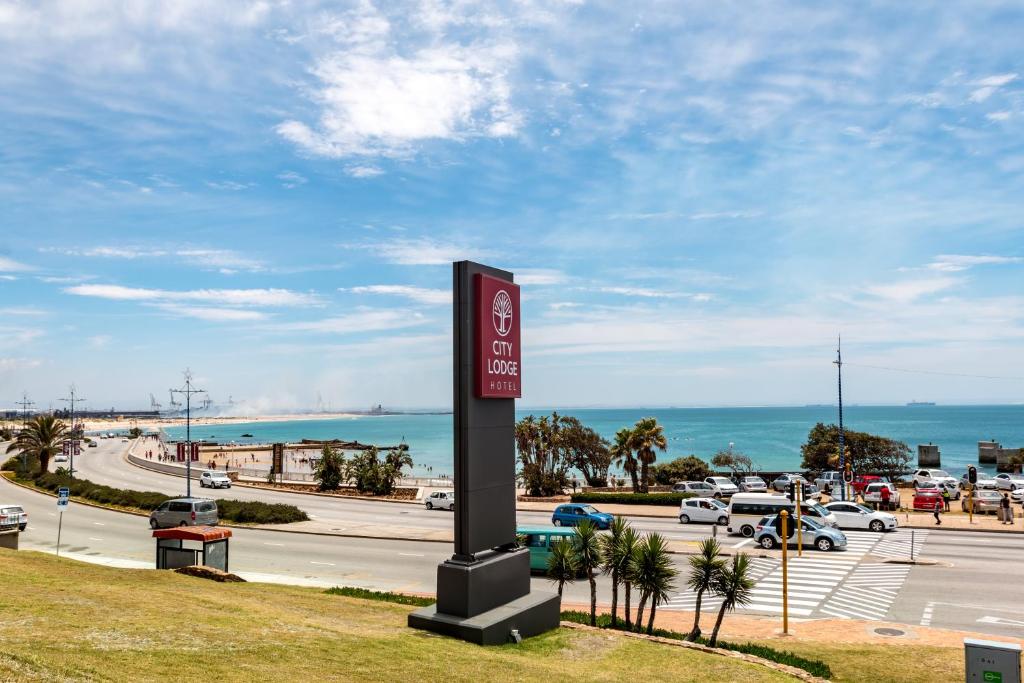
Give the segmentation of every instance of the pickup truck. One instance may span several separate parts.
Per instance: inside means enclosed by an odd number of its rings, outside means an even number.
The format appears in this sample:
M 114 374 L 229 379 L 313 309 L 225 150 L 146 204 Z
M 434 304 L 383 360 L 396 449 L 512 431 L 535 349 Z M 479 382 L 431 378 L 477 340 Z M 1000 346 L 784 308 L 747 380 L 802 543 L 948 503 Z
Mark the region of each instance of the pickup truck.
M 843 482 L 841 473 L 833 471 L 831 472 L 824 472 L 814 480 L 814 484 L 821 490 L 825 490 L 826 485 L 830 486 L 832 491 L 834 491 L 842 487 Z

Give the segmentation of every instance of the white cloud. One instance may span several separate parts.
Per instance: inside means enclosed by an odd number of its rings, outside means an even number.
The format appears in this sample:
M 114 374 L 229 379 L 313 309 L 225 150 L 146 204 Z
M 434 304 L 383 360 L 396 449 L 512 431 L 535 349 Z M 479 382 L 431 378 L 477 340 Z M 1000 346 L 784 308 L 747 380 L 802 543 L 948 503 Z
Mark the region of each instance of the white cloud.
M 1024 263 L 1024 257 L 989 255 L 938 255 L 934 261 L 928 264 L 926 268 L 943 272 L 957 272 L 966 270 L 974 266 L 983 265 L 996 265 Z
M 567 276 L 563 272 L 554 269 L 530 268 L 513 270 L 515 281 L 517 284 L 525 286 L 547 286 L 561 284 L 567 281 Z
M 978 103 L 983 102 L 996 92 L 1002 87 L 1014 81 L 1018 78 L 1018 74 L 1014 73 L 1007 73 L 987 77 L 975 81 L 974 85 L 981 86 L 971 92 L 969 99 L 972 102 Z
M 282 186 L 289 190 L 307 183 L 307 178 L 294 171 L 286 171 L 277 175 L 277 178 L 282 181 Z
M 118 285 L 84 284 L 63 289 L 68 294 L 113 300 L 155 302 L 182 302 L 189 301 L 206 302 L 231 306 L 309 306 L 321 304 L 321 300 L 316 295 L 281 289 L 207 289 L 184 291 L 176 291 L 127 287 Z
M 47 311 L 37 308 L 24 306 L 26 307 L 10 307 L 0 308 L 0 316 L 16 316 L 37 317 L 41 317 L 49 315 Z
M 13 272 L 26 272 L 34 269 L 30 266 L 26 265 L 6 257 L 0 256 L 0 272 L 10 273 Z
M 57 253 L 69 256 L 125 259 L 130 260 L 145 258 L 153 258 L 174 257 L 189 265 L 197 265 L 206 269 L 215 269 L 227 274 L 239 271 L 258 272 L 267 269 L 263 262 L 240 254 L 232 250 L 189 247 L 167 248 L 147 248 L 139 246 L 97 246 L 84 248 L 50 247 L 41 248 L 40 251 L 47 253 Z M 60 278 L 43 279 L 48 282 L 56 282 L 67 281 Z M 74 278 L 75 281 L 87 278 Z
M 95 335 L 87 338 L 86 340 L 91 347 L 99 349 L 108 346 L 112 339 L 111 335 L 104 335 Z
M 266 319 L 266 315 L 258 311 L 217 307 L 195 306 L 182 305 L 170 303 L 156 304 L 159 309 L 181 317 L 189 317 L 211 322 L 246 322 L 257 321 Z
M 274 326 L 275 330 L 290 332 L 300 331 L 333 334 L 363 334 L 370 332 L 398 329 L 421 325 L 427 322 L 427 318 L 421 314 L 413 311 L 393 310 L 363 309 L 354 313 L 326 318 L 321 320 L 284 323 Z
M 264 270 L 264 264 L 257 260 L 243 256 L 231 250 L 215 249 L 181 249 L 176 251 L 175 255 L 187 263 L 194 263 L 204 267 L 218 269 L 224 273 L 231 273 L 241 270 L 252 272 Z
M 205 184 L 209 187 L 216 190 L 239 191 L 248 189 L 256 185 L 253 183 L 242 183 L 235 181 L 225 180 L 223 181 L 207 181 Z
M 864 288 L 866 293 L 879 298 L 900 303 L 910 303 L 924 296 L 937 293 L 948 289 L 960 283 L 960 279 L 949 277 L 937 277 L 909 280 L 882 285 L 875 285 Z
M 1008 120 L 1011 116 L 1011 112 L 1007 111 L 997 111 L 986 114 L 986 118 L 993 121 L 1004 121 Z
M 378 176 L 384 174 L 383 170 L 375 166 L 367 165 L 352 165 L 347 167 L 346 168 L 346 173 L 351 176 L 357 178 L 369 178 Z
M 598 290 L 604 293 L 616 294 L 624 296 L 644 298 L 661 298 L 668 299 L 689 298 L 695 301 L 699 301 L 704 302 L 710 300 L 711 296 L 707 294 L 692 294 L 670 290 L 666 290 L 643 287 L 615 286 L 611 287 L 602 287 Z
M 429 238 L 400 238 L 366 245 L 346 245 L 352 248 L 363 248 L 374 252 L 381 258 L 390 263 L 402 265 L 449 265 L 454 261 L 486 258 L 490 253 L 467 245 L 440 241 Z
M 277 126 L 277 133 L 309 154 L 335 158 L 354 156 L 401 156 L 413 151 L 415 144 L 430 140 L 459 140 L 471 137 L 506 137 L 516 134 L 522 119 L 510 104 L 510 87 L 505 73 L 518 54 L 513 43 L 476 42 L 466 45 L 445 41 L 444 30 L 436 30 L 424 47 L 401 53 L 397 49 L 410 43 L 393 33 L 391 23 L 369 3 L 363 3 L 359 9 L 325 20 L 322 29 L 340 44 L 340 49 L 318 59 L 311 71 L 318 81 L 310 95 L 321 111 L 316 125 L 288 119 Z
M 423 304 L 433 305 L 452 304 L 452 292 L 444 289 L 434 289 L 402 285 L 371 285 L 369 286 L 359 286 L 339 291 L 348 291 L 357 294 L 374 294 L 404 297 Z

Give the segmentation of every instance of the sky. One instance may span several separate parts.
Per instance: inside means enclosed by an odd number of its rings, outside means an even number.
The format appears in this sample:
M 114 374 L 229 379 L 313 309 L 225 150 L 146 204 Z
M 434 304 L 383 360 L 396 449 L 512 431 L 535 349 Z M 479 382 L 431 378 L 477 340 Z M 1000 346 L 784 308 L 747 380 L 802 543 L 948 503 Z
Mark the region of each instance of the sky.
M 163 404 L 188 367 L 213 401 L 263 413 L 307 408 L 446 407 L 451 401 L 451 261 L 469 258 L 512 271 L 522 287 L 523 406 L 800 405 L 834 400 L 836 336 L 843 336 L 845 400 L 852 403 L 1024 402 L 1024 52 L 1024 9 L 1019 2 L 596 2 L 568 0 L 360 2 L 0 1 L 0 406 L 9 406 L 27 391 L 38 407 L 58 406 L 73 382 L 90 407 L 148 407 L 151 393 Z

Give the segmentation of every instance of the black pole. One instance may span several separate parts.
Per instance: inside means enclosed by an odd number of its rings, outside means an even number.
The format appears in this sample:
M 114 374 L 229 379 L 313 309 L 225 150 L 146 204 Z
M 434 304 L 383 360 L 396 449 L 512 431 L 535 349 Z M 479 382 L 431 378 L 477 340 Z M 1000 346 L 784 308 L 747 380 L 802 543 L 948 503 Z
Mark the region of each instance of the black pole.
M 190 399 L 191 391 L 186 394 L 186 468 L 187 472 L 186 477 L 186 497 L 191 499 L 191 457 L 190 420 Z M 187 380 L 185 388 L 190 389 L 190 384 Z
M 843 483 L 842 488 L 842 500 L 847 500 L 847 489 L 845 461 L 845 439 L 843 421 L 842 386 L 842 379 L 841 370 L 842 366 L 841 353 L 841 336 L 837 348 L 837 359 L 836 363 L 838 371 L 838 399 L 839 421 L 839 443 L 840 471 Z

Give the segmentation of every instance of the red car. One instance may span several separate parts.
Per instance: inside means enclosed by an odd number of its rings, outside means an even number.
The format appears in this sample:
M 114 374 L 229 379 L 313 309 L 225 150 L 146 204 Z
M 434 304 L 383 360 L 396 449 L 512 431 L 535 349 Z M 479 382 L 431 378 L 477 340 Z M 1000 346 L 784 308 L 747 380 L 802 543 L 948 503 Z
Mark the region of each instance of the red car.
M 851 485 L 855 493 L 863 493 L 864 489 L 871 483 L 876 482 L 883 481 L 882 476 L 872 475 L 861 475 L 854 478 Z
M 944 509 L 944 502 L 940 491 L 934 490 L 923 489 L 915 492 L 913 499 L 913 509 L 931 512 L 937 508 Z

